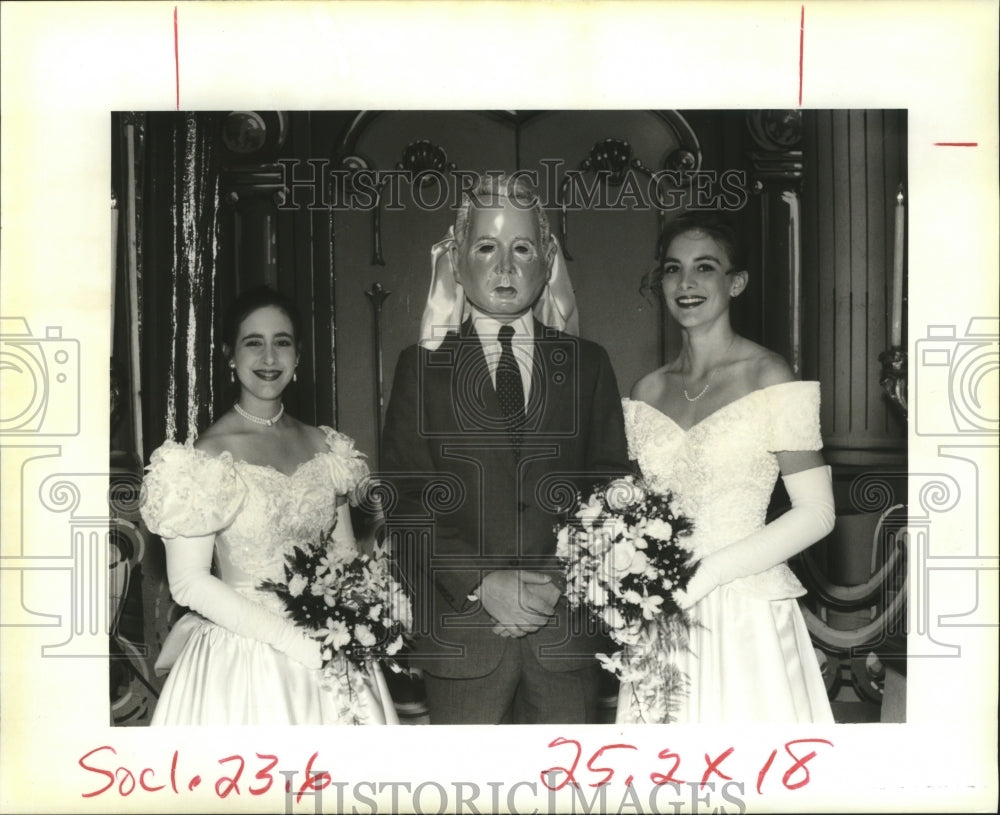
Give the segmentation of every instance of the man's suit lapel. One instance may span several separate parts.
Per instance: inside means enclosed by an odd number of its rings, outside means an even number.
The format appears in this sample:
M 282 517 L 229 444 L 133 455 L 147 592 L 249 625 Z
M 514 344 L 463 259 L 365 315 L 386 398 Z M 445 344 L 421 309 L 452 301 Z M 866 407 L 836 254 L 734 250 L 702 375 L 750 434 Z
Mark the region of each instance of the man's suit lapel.
M 567 375 L 567 367 L 572 368 L 575 363 L 568 354 L 573 350 L 562 342 L 553 342 L 551 338 L 553 331 L 535 319 L 534 370 L 528 412 L 528 429 L 531 433 L 546 435 L 555 428 L 565 427 L 565 411 L 574 409 L 572 400 L 565 398 L 564 387 L 576 378 Z
M 530 450 L 532 437 L 544 437 L 553 433 L 559 437 L 573 424 L 572 412 L 576 409 L 575 391 L 578 386 L 577 355 L 572 339 L 561 336 L 555 339 L 553 331 L 535 319 L 534 326 L 533 372 L 526 410 L 525 443 Z M 488 428 L 498 428 L 502 422 L 498 399 L 482 346 L 470 319 L 461 325 L 453 350 L 455 362 L 450 394 L 456 410 L 466 412 L 465 421 L 474 426 L 472 432 L 482 432 Z M 514 476 L 517 471 L 517 462 L 508 448 L 497 448 L 492 458 Z M 498 445 L 503 438 L 502 430 L 491 436 Z M 464 419 L 459 416 L 459 428 Z

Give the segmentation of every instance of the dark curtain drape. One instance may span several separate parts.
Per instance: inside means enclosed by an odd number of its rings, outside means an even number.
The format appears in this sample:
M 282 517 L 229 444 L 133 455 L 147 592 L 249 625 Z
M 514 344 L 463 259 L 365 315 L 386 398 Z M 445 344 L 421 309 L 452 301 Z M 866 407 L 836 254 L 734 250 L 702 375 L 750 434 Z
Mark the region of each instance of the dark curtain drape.
M 112 376 L 111 526 L 110 531 L 112 615 L 109 649 L 110 721 L 118 725 L 147 725 L 164 678 L 155 676 L 154 664 L 165 637 L 180 610 L 170 600 L 162 543 L 146 528 L 139 513 L 142 467 L 164 439 L 187 441 L 212 422 L 220 392 L 228 399 L 226 370 L 216 362 L 220 343 L 217 294 L 223 286 L 227 294 L 233 290 L 232 272 L 220 276 L 218 261 L 220 177 L 217 143 L 220 117 L 211 113 L 122 113 L 112 115 L 112 177 L 115 235 L 115 316 Z
M 221 345 L 218 292 L 221 286 L 231 292 L 236 282 L 218 280 L 220 177 L 218 149 L 219 116 L 211 113 L 147 114 L 146 134 L 144 218 L 141 323 L 144 459 L 166 439 L 188 441 L 213 421 L 219 392 L 226 389 L 226 379 L 217 359 Z

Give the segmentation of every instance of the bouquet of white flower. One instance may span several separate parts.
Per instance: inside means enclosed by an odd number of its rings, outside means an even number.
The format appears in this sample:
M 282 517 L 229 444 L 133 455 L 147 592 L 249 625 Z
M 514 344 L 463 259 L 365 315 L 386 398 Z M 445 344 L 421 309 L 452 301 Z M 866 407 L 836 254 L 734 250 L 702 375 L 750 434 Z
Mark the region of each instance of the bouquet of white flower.
M 339 681 L 344 687 L 348 699 L 371 660 L 378 659 L 398 673 L 403 670 L 393 657 L 404 645 L 404 636 L 412 628 L 412 612 L 409 598 L 390 572 L 386 547 L 377 544 L 371 556 L 335 544 L 331 529 L 314 545 L 304 548 L 296 546 L 286 557 L 285 582 L 263 581 L 258 588 L 274 592 L 282 601 L 290 619 L 305 629 L 321 643 L 324 674 L 328 681 Z
M 694 570 L 691 550 L 684 545 L 693 524 L 675 509 L 673 495 L 652 492 L 638 478 L 626 476 L 595 487 L 587 497 L 579 496 L 576 510 L 569 522 L 557 529 L 557 557 L 564 563 L 567 601 L 574 607 L 586 607 L 593 618 L 606 626 L 613 641 L 624 647 L 615 653 L 596 655 L 603 666 L 631 686 L 637 706 L 647 720 L 669 721 L 671 701 L 684 691 L 685 679 L 671 662 L 669 654 L 685 644 L 689 621 L 672 596 L 675 590 L 685 588 Z

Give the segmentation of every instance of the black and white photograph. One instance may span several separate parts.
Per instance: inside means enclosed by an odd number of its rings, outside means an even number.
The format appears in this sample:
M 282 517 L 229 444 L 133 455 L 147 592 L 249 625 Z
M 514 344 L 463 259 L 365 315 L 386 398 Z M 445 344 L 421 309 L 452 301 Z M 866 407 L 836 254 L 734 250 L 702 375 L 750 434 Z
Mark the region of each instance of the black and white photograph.
M 123 489 L 146 479 L 121 538 L 122 593 L 112 634 L 111 697 L 114 724 L 500 723 L 905 722 L 906 381 L 897 364 L 905 330 L 906 111 L 789 109 L 664 111 L 267 111 L 115 113 L 112 118 L 117 244 L 112 458 Z M 293 547 L 335 549 L 341 533 L 368 556 L 384 545 L 385 607 L 398 606 L 373 654 L 389 657 L 397 672 L 369 660 L 360 710 L 347 714 L 303 675 L 282 674 L 325 649 L 327 674 L 356 646 L 352 619 L 318 594 L 311 636 L 323 641 L 305 658 L 291 608 L 259 583 L 286 584 Z M 637 504 L 629 509 L 630 529 L 613 529 L 614 507 L 598 520 L 609 532 L 598 546 L 557 550 L 557 527 L 578 522 L 574 501 L 623 477 L 669 501 L 691 534 L 668 536 L 654 555 L 642 532 L 657 510 Z M 537 319 L 517 344 L 542 343 L 523 379 L 516 455 L 499 405 L 501 346 L 472 320 L 530 315 Z M 719 572 L 679 603 L 677 596 L 710 553 Z M 257 311 L 283 316 L 272 331 L 243 327 Z M 507 609 L 489 583 L 519 576 Z M 209 545 L 189 564 L 192 537 L 215 537 Z
M 0 460 L 3 480 L 3 809 L 21 813 L 35 804 L 69 811 L 510 812 L 816 811 L 940 807 L 990 811 L 996 802 L 997 528 L 989 503 L 995 485 L 1000 323 L 996 300 L 996 44 L 981 36 L 998 10 L 969 0 L 948 24 L 930 8 L 901 22 L 892 12 L 913 4 L 733 4 L 555 3 L 59 4 L 67 17 L 47 32 L 29 3 L 3 3 L 5 32 Z M 68 33 L 107 20 L 100 57 L 73 73 L 90 49 Z M 935 75 L 919 44 L 935 40 L 959 82 Z M 42 766 L 56 780 L 36 795 L 28 778 Z

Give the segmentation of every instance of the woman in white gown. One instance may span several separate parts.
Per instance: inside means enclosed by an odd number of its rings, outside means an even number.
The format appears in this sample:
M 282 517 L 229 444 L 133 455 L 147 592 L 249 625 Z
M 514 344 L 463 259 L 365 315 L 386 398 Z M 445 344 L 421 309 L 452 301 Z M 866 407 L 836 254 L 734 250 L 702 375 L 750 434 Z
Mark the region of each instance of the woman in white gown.
M 333 525 L 335 546 L 355 548 L 347 498 L 368 470 L 351 439 L 329 428 L 305 425 L 284 412 L 281 395 L 294 378 L 298 359 L 299 318 L 293 304 L 274 290 L 262 287 L 245 292 L 234 304 L 223 348 L 240 394 L 235 405 L 193 443 L 166 442 L 153 453 L 145 480 L 142 515 L 150 529 L 164 539 L 170 590 L 176 602 L 191 609 L 168 634 L 156 668 L 170 672 L 157 703 L 151 724 L 266 725 L 356 723 L 398 723 L 383 676 L 374 664 L 367 672 L 350 666 L 349 687 L 323 677 L 320 644 L 288 619 L 276 594 L 258 589 L 263 580 L 284 582 L 285 555 L 296 545 L 314 543 Z
M 784 561 L 830 533 L 835 518 L 830 471 L 821 456 L 818 382 L 796 382 L 784 358 L 735 333 L 730 323 L 730 301 L 744 290 L 748 280 L 733 226 L 717 214 L 688 213 L 671 222 L 664 236 L 665 258 L 651 282 L 681 329 L 682 347 L 676 359 L 640 379 L 623 405 L 630 453 L 652 489 L 672 491 L 695 528 L 689 541 L 699 565 L 686 590 L 675 595 L 693 620 L 686 645 L 668 656 L 687 679 L 687 690 L 671 700 L 670 720 L 685 723 L 736 722 L 833 722 L 832 713 L 814 651 L 796 598 L 806 592 Z M 630 683 L 623 683 L 619 693 L 618 722 L 650 722 L 650 716 Z M 767 525 L 765 515 L 780 471 L 793 508 Z

